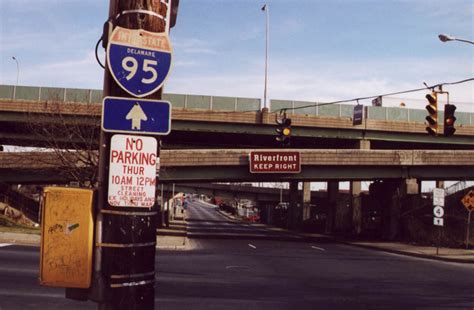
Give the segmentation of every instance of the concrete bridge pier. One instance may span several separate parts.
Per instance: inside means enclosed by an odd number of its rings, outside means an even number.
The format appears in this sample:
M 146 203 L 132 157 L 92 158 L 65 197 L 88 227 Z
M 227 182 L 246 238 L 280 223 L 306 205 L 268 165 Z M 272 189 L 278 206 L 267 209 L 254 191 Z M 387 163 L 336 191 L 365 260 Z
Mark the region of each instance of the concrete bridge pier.
M 361 191 L 361 182 L 351 182 L 350 187 L 351 206 L 352 212 L 352 234 L 356 236 L 360 235 L 362 231 L 362 199 L 360 195 Z
M 360 235 L 362 231 L 362 200 L 360 195 L 361 191 L 361 181 L 352 181 L 350 184 L 351 203 L 352 215 L 352 234 L 356 236 Z M 368 150 L 370 149 L 370 140 L 360 140 L 356 142 L 355 149 Z
M 303 205 L 302 214 L 302 221 L 304 221 L 310 219 L 311 215 L 311 204 L 310 206 L 311 200 L 311 182 L 303 182 L 303 194 L 302 207 Z
M 340 212 L 338 212 L 338 201 L 339 185 L 339 181 L 331 181 L 327 183 L 327 195 L 328 199 L 327 214 L 326 222 L 325 233 L 329 234 L 334 232 L 336 222 L 337 218 L 341 216 Z
M 420 192 L 420 183 L 415 179 L 401 179 L 399 180 L 386 180 L 372 184 L 370 188 L 370 194 L 377 202 L 381 207 L 382 219 L 381 217 L 382 233 L 382 239 L 394 241 L 401 238 L 401 218 L 403 209 L 412 209 L 417 206 L 409 205 L 415 203 L 416 200 L 412 199 L 408 199 L 410 195 L 418 195 Z
M 417 200 L 408 198 L 421 194 L 421 186 L 420 182 L 416 179 L 404 179 L 399 182 L 395 192 L 392 193 L 392 199 L 390 207 L 390 231 L 388 237 L 389 240 L 393 240 L 400 239 L 401 235 L 401 218 L 403 209 L 413 209 L 417 207 L 415 204 Z
M 289 183 L 289 197 L 288 218 L 288 229 L 296 229 L 298 225 L 298 208 L 299 204 L 298 195 L 298 181 L 292 181 L 290 182 Z
M 273 225 L 274 223 L 275 205 L 270 203 L 264 204 L 261 202 L 257 202 L 259 205 L 262 204 L 260 210 L 262 210 L 262 219 L 263 223 L 270 224 L 268 225 Z

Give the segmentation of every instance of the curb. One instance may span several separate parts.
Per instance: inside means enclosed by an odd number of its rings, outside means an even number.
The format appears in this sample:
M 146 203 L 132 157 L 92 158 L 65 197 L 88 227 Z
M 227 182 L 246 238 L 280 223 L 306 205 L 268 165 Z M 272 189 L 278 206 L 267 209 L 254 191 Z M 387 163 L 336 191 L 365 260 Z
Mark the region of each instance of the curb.
M 219 210 L 221 209 L 216 209 L 217 212 L 222 215 L 232 220 L 237 221 L 239 220 L 232 215 L 226 213 L 226 212 Z
M 456 259 L 452 258 L 433 255 L 427 254 L 408 252 L 403 251 L 399 250 L 380 247 L 368 245 L 356 244 L 347 241 L 335 240 L 336 242 L 347 245 L 352 246 L 373 250 L 376 250 L 395 254 L 414 257 L 427 259 L 441 261 L 459 263 L 470 264 L 474 264 L 474 259 Z

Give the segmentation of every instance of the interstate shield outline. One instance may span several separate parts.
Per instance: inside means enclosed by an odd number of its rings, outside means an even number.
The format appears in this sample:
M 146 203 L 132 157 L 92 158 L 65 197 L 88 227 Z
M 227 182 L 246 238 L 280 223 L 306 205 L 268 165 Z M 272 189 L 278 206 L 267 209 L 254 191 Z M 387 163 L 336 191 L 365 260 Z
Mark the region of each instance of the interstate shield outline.
M 112 76 L 119 86 L 134 97 L 145 97 L 155 92 L 161 88 L 169 74 L 171 69 L 172 57 L 172 49 L 168 34 L 164 33 L 155 33 L 140 29 L 136 30 L 116 27 L 113 32 L 109 41 L 107 49 L 107 63 Z

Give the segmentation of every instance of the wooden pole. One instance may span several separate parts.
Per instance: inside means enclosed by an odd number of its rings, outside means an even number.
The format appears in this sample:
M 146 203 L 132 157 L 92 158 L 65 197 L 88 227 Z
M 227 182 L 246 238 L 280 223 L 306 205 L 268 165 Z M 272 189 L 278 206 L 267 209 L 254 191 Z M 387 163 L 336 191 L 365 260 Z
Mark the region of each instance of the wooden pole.
M 155 286 L 156 222 L 157 212 L 156 207 L 150 209 L 126 207 L 115 208 L 108 205 L 107 197 L 108 185 L 108 166 L 111 135 L 101 131 L 99 167 L 99 177 L 97 215 L 95 263 L 94 273 L 94 283 L 91 295 L 93 300 L 98 301 L 98 309 L 154 309 Z M 165 32 L 165 21 L 154 14 L 147 14 L 142 11 L 150 11 L 163 16 L 167 16 L 168 5 L 161 1 L 123 0 L 110 0 L 109 15 L 109 20 L 113 21 L 113 25 L 131 29 L 142 29 L 153 32 Z M 111 96 L 127 98 L 131 96 L 117 85 L 106 66 L 104 74 L 104 85 L 103 96 Z M 161 99 L 161 89 L 143 99 Z

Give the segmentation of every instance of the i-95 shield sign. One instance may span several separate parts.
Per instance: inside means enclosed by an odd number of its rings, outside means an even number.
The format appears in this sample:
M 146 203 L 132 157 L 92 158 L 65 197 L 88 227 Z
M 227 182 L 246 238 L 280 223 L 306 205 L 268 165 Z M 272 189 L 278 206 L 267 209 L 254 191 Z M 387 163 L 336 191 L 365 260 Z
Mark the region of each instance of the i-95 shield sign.
M 107 52 L 108 65 L 112 76 L 119 86 L 130 94 L 136 97 L 144 97 L 153 93 L 160 89 L 169 73 L 171 67 L 172 49 L 168 34 L 151 32 L 140 29 L 136 30 L 116 27 L 113 32 L 109 41 Z

